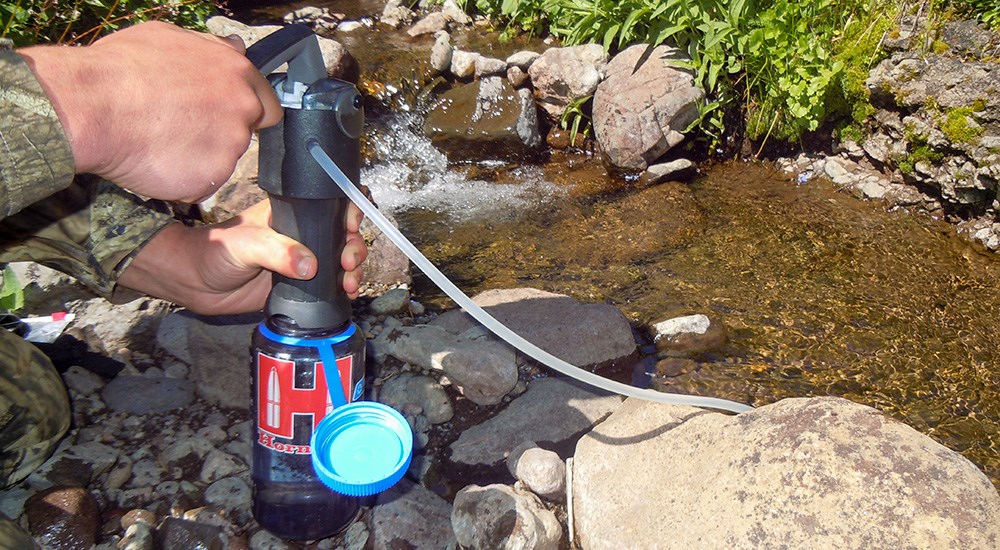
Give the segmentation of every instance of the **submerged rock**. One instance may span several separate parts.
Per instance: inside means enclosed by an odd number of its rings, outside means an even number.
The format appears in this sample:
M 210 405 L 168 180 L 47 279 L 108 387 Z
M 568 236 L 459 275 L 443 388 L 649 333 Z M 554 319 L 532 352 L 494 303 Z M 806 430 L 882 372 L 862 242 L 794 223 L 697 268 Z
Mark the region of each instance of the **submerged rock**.
M 513 159 L 524 159 L 533 157 L 542 142 L 537 116 L 535 102 L 529 90 L 514 90 L 505 78 L 497 76 L 489 76 L 466 85 L 461 85 L 443 94 L 428 114 L 424 127 L 426 133 L 435 145 L 447 155 L 450 160 L 462 160 L 470 158 Z M 455 51 L 452 62 L 453 68 L 459 62 L 462 52 Z M 471 72 L 476 72 L 480 62 L 473 58 Z
M 573 505 L 577 540 L 581 548 L 651 548 L 668 539 L 673 547 L 730 547 L 736 540 L 753 547 L 781 544 L 803 548 L 996 548 L 1000 542 L 1000 495 L 985 475 L 968 460 L 905 425 L 885 417 L 876 410 L 843 399 L 825 398 L 789 399 L 734 417 L 694 409 L 632 400 L 579 442 L 573 462 Z

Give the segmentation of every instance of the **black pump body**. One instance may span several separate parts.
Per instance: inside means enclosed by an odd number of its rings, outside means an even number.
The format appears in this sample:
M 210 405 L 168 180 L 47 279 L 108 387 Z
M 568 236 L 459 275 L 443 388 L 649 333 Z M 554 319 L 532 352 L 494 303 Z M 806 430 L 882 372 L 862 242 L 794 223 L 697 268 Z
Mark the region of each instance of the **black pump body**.
M 247 57 L 267 76 L 284 108 L 283 122 L 260 131 L 259 184 L 269 195 L 272 212 L 271 228 L 307 246 L 318 257 L 318 272 L 311 280 L 301 280 L 273 274 L 273 289 L 268 298 L 265 312 L 268 317 L 280 316 L 300 329 L 329 329 L 345 325 L 351 320 L 351 305 L 342 287 L 343 271 L 340 264 L 345 234 L 345 218 L 349 200 L 312 157 L 305 146 L 308 140 L 316 140 L 355 185 L 360 180 L 360 142 L 364 121 L 363 98 L 352 83 L 327 76 L 317 38 L 311 29 L 301 24 L 282 28 L 247 49 Z M 270 73 L 285 62 L 289 64 L 287 73 Z

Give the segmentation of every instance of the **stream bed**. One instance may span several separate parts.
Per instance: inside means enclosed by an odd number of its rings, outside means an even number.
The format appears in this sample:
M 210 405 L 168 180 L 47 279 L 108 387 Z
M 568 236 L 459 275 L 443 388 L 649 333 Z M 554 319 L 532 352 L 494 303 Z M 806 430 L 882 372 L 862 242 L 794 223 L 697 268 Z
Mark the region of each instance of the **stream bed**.
M 1000 263 L 995 256 L 977 252 L 948 225 L 918 213 L 887 211 L 879 204 L 858 200 L 823 179 L 800 184 L 762 165 L 738 162 L 713 167 L 691 184 L 673 183 L 632 191 L 601 190 L 607 178 L 593 161 L 563 158 L 543 167 L 514 167 L 488 184 L 475 180 L 435 191 L 447 197 L 431 205 L 422 186 L 408 198 L 398 189 L 392 190 L 402 229 L 431 260 L 469 294 L 493 288 L 527 286 L 618 306 L 638 327 L 676 316 L 703 312 L 722 320 L 729 332 L 729 343 L 715 352 L 694 357 L 687 371 L 667 376 L 640 362 L 630 379 L 669 391 L 715 396 L 760 406 L 787 397 L 836 395 L 877 408 L 927 434 L 978 464 L 1000 487 L 1000 328 Z M 417 275 L 414 294 L 431 305 L 454 307 L 429 281 Z M 376 200 L 385 188 L 374 185 Z M 493 185 L 493 197 L 481 185 Z M 466 205 L 479 200 L 478 209 Z

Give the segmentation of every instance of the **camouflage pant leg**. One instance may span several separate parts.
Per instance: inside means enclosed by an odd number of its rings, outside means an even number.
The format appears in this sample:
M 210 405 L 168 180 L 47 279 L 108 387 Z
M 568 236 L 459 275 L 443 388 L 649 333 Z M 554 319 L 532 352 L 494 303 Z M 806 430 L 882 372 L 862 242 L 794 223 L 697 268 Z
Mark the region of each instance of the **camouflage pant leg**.
M 30 535 L 14 522 L 5 518 L 0 514 L 0 550 L 29 550 L 39 548 L 38 544 Z
M 5 330 L 0 330 L 0 486 L 7 486 L 18 482 L 26 477 L 46 460 L 69 427 L 71 418 L 69 400 L 61 378 L 47 357 L 32 345 Z

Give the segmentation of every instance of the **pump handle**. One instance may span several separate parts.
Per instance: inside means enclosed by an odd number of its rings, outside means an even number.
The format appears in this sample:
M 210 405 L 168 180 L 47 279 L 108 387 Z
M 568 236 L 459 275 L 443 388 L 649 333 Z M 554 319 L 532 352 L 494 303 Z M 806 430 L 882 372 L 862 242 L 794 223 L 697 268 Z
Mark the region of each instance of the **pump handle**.
M 287 80 L 285 84 L 291 86 L 295 81 L 308 85 L 327 76 L 326 68 L 317 37 L 310 27 L 302 24 L 293 24 L 284 27 L 265 37 L 247 48 L 246 57 L 266 76 L 283 64 L 288 62 Z

